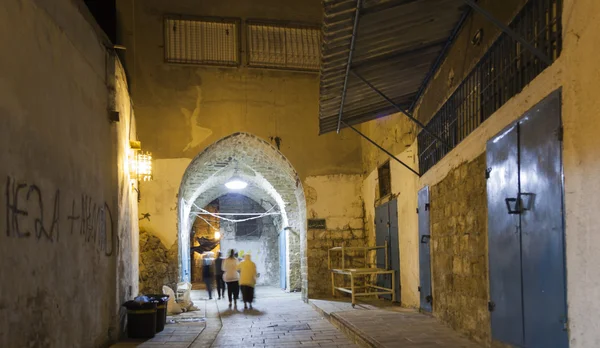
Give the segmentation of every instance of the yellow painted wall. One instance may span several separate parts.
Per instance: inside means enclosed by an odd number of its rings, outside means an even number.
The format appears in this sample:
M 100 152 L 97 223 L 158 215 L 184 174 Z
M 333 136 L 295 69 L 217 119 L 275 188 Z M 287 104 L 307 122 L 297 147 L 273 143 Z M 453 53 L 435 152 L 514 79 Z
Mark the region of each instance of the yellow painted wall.
M 319 80 L 318 74 L 242 67 L 226 68 L 165 63 L 163 48 L 163 15 L 168 14 L 285 20 L 317 24 L 321 23 L 322 9 L 320 0 L 295 1 L 259 0 L 250 2 L 239 0 L 207 1 L 177 0 L 119 1 L 120 39 L 127 48 L 124 54 L 138 121 L 138 133 L 144 149 L 154 154 L 154 181 L 141 184 L 142 194 L 139 213 L 150 213 L 152 218 L 140 222 L 144 228 L 160 238 L 168 248 L 176 241 L 176 194 L 185 168 L 196 155 L 216 141 L 235 132 L 248 132 L 275 144 L 273 137 L 281 138 L 280 150 L 292 164 L 302 180 L 309 176 L 336 174 L 362 174 L 360 141 L 357 135 L 348 130 L 318 137 L 318 114 Z

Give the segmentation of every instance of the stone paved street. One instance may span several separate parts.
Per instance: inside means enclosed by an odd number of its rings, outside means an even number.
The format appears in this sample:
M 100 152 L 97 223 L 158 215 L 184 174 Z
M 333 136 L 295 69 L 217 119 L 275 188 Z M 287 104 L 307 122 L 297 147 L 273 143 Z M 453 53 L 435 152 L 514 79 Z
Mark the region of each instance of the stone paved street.
M 237 347 L 351 347 L 355 346 L 338 330 L 309 305 L 302 301 L 299 293 L 293 294 L 286 294 L 278 289 L 268 288 L 257 288 L 256 293 L 257 300 L 254 306 L 254 310 L 243 310 L 243 303 L 238 304 L 238 310 L 228 308 L 228 300 L 222 300 L 217 303 L 222 323 L 222 327 L 211 347 L 215 348 L 222 347 L 232 348 Z M 204 333 L 197 340 L 202 341 Z
M 310 302 L 320 314 L 328 318 L 336 326 L 340 328 L 350 337 L 362 346 L 371 347 L 433 348 L 475 348 L 482 347 L 467 339 L 429 315 L 422 314 L 415 311 L 398 307 L 388 306 L 380 308 L 370 304 L 359 303 L 354 309 L 349 302 L 321 300 L 310 300 Z
M 302 301 L 299 293 L 286 293 L 276 288 L 258 287 L 256 291 L 256 300 L 253 310 L 243 310 L 243 302 L 239 301 L 238 308 L 228 309 L 228 300 L 207 300 L 205 290 L 192 290 L 192 301 L 202 310 L 169 317 L 169 321 L 178 322 L 165 325 L 165 330 L 154 338 L 146 341 L 138 340 L 125 340 L 112 347 L 117 348 L 146 347 L 208 348 L 269 347 L 301 347 L 305 348 L 328 347 L 356 347 L 345 335 L 310 306 Z M 202 319 L 198 322 L 186 322 L 185 319 Z

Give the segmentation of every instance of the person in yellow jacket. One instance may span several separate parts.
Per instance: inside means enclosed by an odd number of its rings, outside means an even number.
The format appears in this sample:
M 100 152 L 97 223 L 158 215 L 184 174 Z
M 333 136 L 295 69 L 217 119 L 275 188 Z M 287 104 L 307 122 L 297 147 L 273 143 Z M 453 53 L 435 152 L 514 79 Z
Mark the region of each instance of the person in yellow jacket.
M 240 279 L 239 281 L 242 294 L 242 298 L 244 303 L 244 308 L 247 309 L 247 302 L 249 305 L 250 309 L 252 309 L 252 304 L 254 296 L 254 289 L 256 282 L 256 276 L 257 274 L 256 265 L 251 259 L 250 254 L 246 254 L 243 261 L 239 264 L 238 269 L 240 272 Z

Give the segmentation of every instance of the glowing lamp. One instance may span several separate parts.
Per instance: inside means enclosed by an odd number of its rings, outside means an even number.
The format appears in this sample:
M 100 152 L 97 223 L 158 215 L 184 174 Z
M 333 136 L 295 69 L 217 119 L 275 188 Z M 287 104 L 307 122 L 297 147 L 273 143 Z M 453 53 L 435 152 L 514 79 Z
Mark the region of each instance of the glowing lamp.
M 128 155 L 128 160 L 130 179 L 140 181 L 150 181 L 152 178 L 152 157 L 151 153 L 147 152 L 141 152 L 141 143 L 138 141 L 130 141 L 130 147 Z
M 137 159 L 137 174 L 138 180 L 143 181 L 150 181 L 152 178 L 152 157 L 151 153 L 147 152 L 138 154 Z
M 220 239 L 221 235 L 219 231 L 215 231 L 214 234 L 214 239 Z
M 225 185 L 228 189 L 235 190 L 241 190 L 247 187 L 248 184 L 244 181 L 242 180 L 238 177 L 232 177 L 229 181 L 225 183 Z

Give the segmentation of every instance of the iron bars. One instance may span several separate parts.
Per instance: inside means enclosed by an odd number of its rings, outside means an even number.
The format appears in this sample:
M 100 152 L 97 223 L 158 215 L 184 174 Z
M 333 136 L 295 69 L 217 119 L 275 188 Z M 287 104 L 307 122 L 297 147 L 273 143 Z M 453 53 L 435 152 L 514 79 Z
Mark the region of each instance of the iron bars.
M 515 41 L 509 34 L 503 33 L 495 41 L 476 66 L 466 77 L 444 104 L 431 119 L 427 125 L 429 130 L 449 143 L 450 147 L 445 148 L 438 145 L 435 138 L 426 132 L 420 132 L 418 136 L 419 162 L 419 172 L 424 173 L 440 161 L 444 156 L 510 99 L 517 94 L 537 76 L 550 65 L 525 48 L 519 41 Z M 519 35 L 553 62 L 558 58 L 562 49 L 562 0 L 530 0 L 515 17 L 509 25 L 510 29 Z

